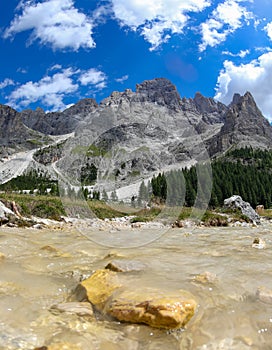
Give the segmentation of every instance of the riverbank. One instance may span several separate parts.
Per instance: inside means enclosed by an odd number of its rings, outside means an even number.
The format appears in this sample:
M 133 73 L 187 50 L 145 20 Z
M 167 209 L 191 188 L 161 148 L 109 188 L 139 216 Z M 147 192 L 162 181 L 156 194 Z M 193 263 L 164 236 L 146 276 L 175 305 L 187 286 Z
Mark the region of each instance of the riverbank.
M 66 200 L 62 201 L 60 197 L 27 195 L 17 194 L 0 194 L 0 200 L 4 206 L 14 214 L 13 216 L 7 215 L 7 219 L 0 220 L 0 225 L 41 228 L 48 226 L 53 227 L 64 227 L 69 226 L 92 227 L 102 230 L 115 230 L 131 228 L 153 228 L 170 227 L 189 228 L 197 226 L 218 226 L 222 227 L 227 226 L 251 226 L 252 222 L 238 210 L 232 210 L 224 208 L 218 208 L 215 210 L 208 210 L 198 215 L 192 208 L 182 207 L 170 207 L 158 206 L 146 209 L 134 208 L 120 204 L 112 203 L 106 203 L 102 201 L 90 200 L 86 201 L 77 201 Z M 262 220 L 272 220 L 272 215 L 271 210 L 263 210 L 261 216 Z

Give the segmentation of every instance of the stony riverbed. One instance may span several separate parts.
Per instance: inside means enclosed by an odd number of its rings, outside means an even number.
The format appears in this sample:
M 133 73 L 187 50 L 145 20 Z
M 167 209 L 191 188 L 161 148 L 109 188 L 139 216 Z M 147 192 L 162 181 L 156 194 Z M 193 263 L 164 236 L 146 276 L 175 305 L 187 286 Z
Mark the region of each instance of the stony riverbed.
M 199 350 L 214 349 L 240 350 L 247 349 L 271 350 L 272 338 L 272 225 L 267 223 L 257 227 L 196 228 L 189 230 L 185 228 L 160 231 L 161 227 L 151 227 L 146 230 L 139 229 L 109 230 L 105 227 L 102 231 L 93 227 L 91 231 L 78 230 L 74 225 L 40 229 L 0 228 L 0 350 L 31 350 L 39 347 L 62 350 L 66 349 L 83 350 L 102 349 L 106 350 L 189 349 Z M 83 313 L 66 310 L 57 310 L 51 306 L 62 304 L 68 301 L 79 282 L 116 259 L 120 261 L 136 260 L 145 267 L 131 276 L 131 284 L 144 288 L 154 288 L 168 292 L 180 289 L 185 290 L 192 294 L 197 303 L 197 311 L 185 328 L 172 331 L 153 328 L 145 325 L 122 323 L 97 312 Z M 256 237 L 261 238 L 266 246 L 253 247 L 252 243 Z

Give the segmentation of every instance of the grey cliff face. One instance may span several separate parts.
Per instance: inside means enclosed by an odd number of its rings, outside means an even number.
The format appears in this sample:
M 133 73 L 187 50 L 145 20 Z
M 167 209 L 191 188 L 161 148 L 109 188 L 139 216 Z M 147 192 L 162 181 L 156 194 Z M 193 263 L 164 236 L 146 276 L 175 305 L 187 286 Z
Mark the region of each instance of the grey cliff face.
M 56 112 L 46 113 L 40 108 L 38 108 L 34 111 L 26 110 L 21 113 L 24 124 L 30 128 L 38 131 L 44 134 L 49 135 L 59 135 L 72 133 L 77 127 L 81 120 L 85 118 L 88 114 L 93 112 L 98 106 L 95 100 L 91 99 L 83 99 L 76 104 L 67 109 L 62 112 Z
M 243 97 L 238 94 L 235 94 L 226 114 L 226 120 L 219 133 L 209 141 L 209 147 L 211 155 L 212 155 L 224 152 L 232 146 L 239 147 L 244 147 L 250 145 L 254 148 L 272 148 L 272 128 L 268 121 L 263 116 L 256 104 L 252 95 L 248 91 Z
M 3 147 L 8 148 L 14 148 L 18 150 L 25 149 L 31 149 L 36 147 L 34 140 L 40 140 L 42 143 L 42 135 L 32 130 L 25 126 L 22 120 L 20 113 L 8 106 L 0 105 L 0 153 L 3 153 Z
M 153 80 L 144 81 L 143 83 L 136 85 L 136 93 L 133 99 L 136 102 L 151 102 L 156 104 L 160 106 L 165 106 L 171 109 L 178 111 L 181 105 L 181 100 L 180 96 L 175 87 L 169 80 L 162 78 L 157 78 Z

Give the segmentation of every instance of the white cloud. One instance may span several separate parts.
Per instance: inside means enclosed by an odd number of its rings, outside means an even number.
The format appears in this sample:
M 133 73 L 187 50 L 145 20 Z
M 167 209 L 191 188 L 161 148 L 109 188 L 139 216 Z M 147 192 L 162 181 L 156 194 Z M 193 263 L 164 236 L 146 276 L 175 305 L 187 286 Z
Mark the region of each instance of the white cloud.
M 209 46 L 213 47 L 217 45 L 226 40 L 227 36 L 235 31 L 243 25 L 243 20 L 248 21 L 248 19 L 252 18 L 252 14 L 247 11 L 245 7 L 239 5 L 240 0 L 227 0 L 224 2 L 219 4 L 215 10 L 213 10 L 212 14 L 210 19 L 200 25 L 202 37 L 202 42 L 199 47 L 200 51 L 203 51 Z
M 30 81 L 20 86 L 13 91 L 9 97 L 9 102 L 14 108 L 21 107 L 25 107 L 32 103 L 39 101 L 48 106 L 52 107 L 53 110 L 59 110 L 65 108 L 65 104 L 63 102 L 64 95 L 74 92 L 78 89 L 78 85 L 73 82 L 73 75 L 76 73 L 71 69 L 66 69 L 61 72 L 56 73 L 52 76 L 48 76 L 43 77 L 40 81 L 36 82 Z
M 57 64 L 53 65 L 53 66 L 49 68 L 49 71 L 59 70 L 63 68 L 62 67 L 60 64 Z
M 272 40 L 272 22 L 271 22 L 267 24 L 265 28 L 264 28 L 268 35 L 271 40 Z
M 237 53 L 235 54 L 229 51 L 223 51 L 222 54 L 227 55 L 233 57 L 238 57 L 243 58 L 250 53 L 250 50 L 246 49 L 248 50 L 241 50 Z
M 94 41 L 92 37 L 92 32 L 94 24 L 92 20 L 83 13 L 79 12 L 74 6 L 74 0 L 46 0 L 43 2 L 36 2 L 30 1 L 22 2 L 18 8 L 22 13 L 16 16 L 4 33 L 4 38 L 12 37 L 18 33 L 25 31 L 32 30 L 30 38 L 31 43 L 35 40 L 39 40 L 43 44 L 47 44 L 53 47 L 53 49 L 67 49 L 67 48 L 77 51 L 80 47 L 87 48 L 93 48 L 95 45 Z
M 106 83 L 107 77 L 104 72 L 101 71 L 94 68 L 92 68 L 87 71 L 84 72 L 80 75 L 79 80 L 82 85 L 94 85 L 96 89 L 100 90 L 106 87 Z
M 84 91 L 79 91 L 86 86 L 91 86 L 91 93 L 101 90 L 106 87 L 107 77 L 105 73 L 95 68 L 92 68 L 86 71 L 82 71 L 76 68 L 72 69 L 73 68 L 64 69 L 61 65 L 57 64 L 47 70 L 47 74 L 37 82 L 29 81 L 15 88 L 7 98 L 8 102 L 12 107 L 20 109 L 23 108 L 27 108 L 33 103 L 37 102 L 48 107 L 48 110 L 61 110 L 67 107 L 64 102 L 65 98 L 72 95 L 75 96 L 76 93 L 84 94 Z M 4 88 L 8 85 L 15 85 L 11 79 L 5 79 L 4 82 L 0 83 L 0 87 Z
M 210 0 L 148 0 L 111 0 L 112 2 L 114 15 L 119 21 L 122 26 L 127 26 L 134 30 L 138 30 L 151 45 L 151 50 L 159 47 L 162 43 L 167 41 L 170 37 L 170 34 L 181 34 L 189 18 L 187 13 L 192 12 L 199 12 L 208 6 L 210 6 Z
M 2 82 L 0 82 L 0 89 L 3 89 L 7 87 L 8 86 L 15 85 L 14 81 L 8 78 L 7 78 Z
M 129 76 L 127 75 L 125 75 L 119 78 L 116 78 L 115 81 L 122 84 L 124 81 L 128 80 Z
M 228 105 L 231 101 L 234 93 L 244 94 L 246 91 L 250 91 L 254 97 L 258 106 L 266 117 L 272 121 L 272 91 L 271 87 L 272 75 L 272 52 L 268 52 L 247 64 L 243 64 L 236 66 L 232 61 L 224 61 L 224 69 L 222 69 L 218 77 L 215 98 Z

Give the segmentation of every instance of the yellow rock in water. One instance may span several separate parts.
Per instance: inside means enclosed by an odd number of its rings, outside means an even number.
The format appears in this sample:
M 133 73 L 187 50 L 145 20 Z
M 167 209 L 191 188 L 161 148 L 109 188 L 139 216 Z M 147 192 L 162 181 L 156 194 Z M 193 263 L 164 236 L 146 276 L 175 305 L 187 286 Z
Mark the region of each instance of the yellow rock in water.
M 104 312 L 120 321 L 135 323 L 143 323 L 156 328 L 172 329 L 184 327 L 193 316 L 197 306 L 196 302 L 189 293 L 182 291 L 178 291 L 174 293 L 164 293 L 159 290 L 135 287 L 133 290 L 125 285 L 125 276 L 121 273 L 114 272 L 106 269 L 96 271 L 93 275 L 81 283 L 77 288 L 76 293 L 79 300 L 87 300 L 93 304 L 97 309 Z
M 118 282 L 117 273 L 109 270 L 97 270 L 92 276 L 85 280 L 81 282 L 79 286 L 76 291 L 77 295 L 81 294 L 81 297 L 78 299 L 86 299 L 94 305 L 98 310 L 103 311 L 104 308 L 108 300 L 112 295 L 114 291 L 120 288 L 122 286 Z M 79 287 L 83 287 L 83 289 Z
M 172 329 L 184 327 L 187 324 L 194 314 L 196 307 L 196 303 L 193 299 L 185 300 L 181 297 L 175 296 L 171 297 L 159 298 L 154 297 L 150 300 L 140 301 L 144 298 L 140 295 L 135 295 L 134 299 L 130 300 L 118 299 L 112 302 L 106 312 L 120 321 L 123 321 L 133 323 L 143 323 L 156 328 Z

